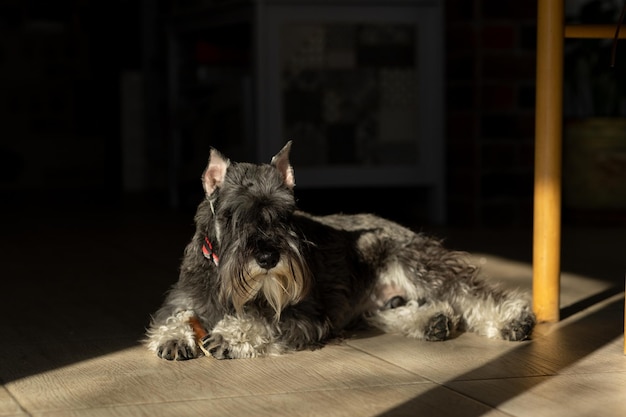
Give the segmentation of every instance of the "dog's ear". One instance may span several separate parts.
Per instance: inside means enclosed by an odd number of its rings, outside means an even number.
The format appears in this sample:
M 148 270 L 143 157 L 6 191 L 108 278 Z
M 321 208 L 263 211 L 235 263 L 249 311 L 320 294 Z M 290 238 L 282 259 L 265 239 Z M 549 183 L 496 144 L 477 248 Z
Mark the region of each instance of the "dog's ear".
M 288 141 L 286 145 L 271 159 L 271 165 L 277 168 L 282 175 L 285 183 L 289 188 L 293 188 L 295 185 L 295 179 L 293 167 L 291 165 L 289 159 L 289 154 L 292 142 L 293 141 Z
M 230 165 L 230 160 L 226 158 L 219 152 L 213 148 L 211 148 L 209 160 L 208 164 L 202 176 L 203 187 L 207 196 L 212 195 L 216 188 L 220 187 L 224 180 L 228 166 Z

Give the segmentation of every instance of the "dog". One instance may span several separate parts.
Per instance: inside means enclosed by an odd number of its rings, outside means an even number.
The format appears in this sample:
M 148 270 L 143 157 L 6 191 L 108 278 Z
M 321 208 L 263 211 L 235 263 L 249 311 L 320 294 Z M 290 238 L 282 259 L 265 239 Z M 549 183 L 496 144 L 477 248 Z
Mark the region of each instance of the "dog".
M 382 330 L 428 341 L 444 341 L 456 331 L 470 331 L 490 338 L 518 341 L 529 338 L 536 322 L 528 298 L 522 292 L 502 289 L 479 278 L 478 268 L 470 263 L 465 253 L 445 249 L 441 240 L 408 229 L 395 222 L 370 214 L 336 214 L 316 216 L 297 209 L 294 195 L 295 177 L 289 158 L 291 140 L 266 164 L 234 163 L 211 147 L 208 164 L 201 178 L 205 196 L 195 215 L 196 232 L 185 249 L 178 280 L 167 292 L 164 303 L 151 318 L 144 342 L 150 350 L 166 360 L 184 360 L 210 355 L 218 359 L 252 358 L 322 347 L 330 340 L 342 337 L 347 329 L 362 323 Z M 203 329 L 200 335 L 193 328 Z

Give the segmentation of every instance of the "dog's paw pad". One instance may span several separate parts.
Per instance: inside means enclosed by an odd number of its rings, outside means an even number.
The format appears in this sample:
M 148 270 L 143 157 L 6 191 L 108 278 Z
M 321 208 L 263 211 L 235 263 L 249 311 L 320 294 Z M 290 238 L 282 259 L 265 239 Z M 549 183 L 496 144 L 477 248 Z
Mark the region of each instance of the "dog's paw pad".
M 199 356 L 195 348 L 189 345 L 183 341 L 174 340 L 170 340 L 159 346 L 157 351 L 157 355 L 161 358 L 168 360 L 178 360 L 176 361 L 184 360 L 193 359 Z
M 444 314 L 440 313 L 432 317 L 429 321 L 426 327 L 425 335 L 425 339 L 429 341 L 442 341 L 447 339 L 451 331 L 452 324 L 450 319 Z
M 501 331 L 501 335 L 504 340 L 515 341 L 521 341 L 526 339 L 530 337 L 536 321 L 534 315 L 531 313 L 529 313 L 524 315 L 519 319 L 512 322 L 506 327 Z

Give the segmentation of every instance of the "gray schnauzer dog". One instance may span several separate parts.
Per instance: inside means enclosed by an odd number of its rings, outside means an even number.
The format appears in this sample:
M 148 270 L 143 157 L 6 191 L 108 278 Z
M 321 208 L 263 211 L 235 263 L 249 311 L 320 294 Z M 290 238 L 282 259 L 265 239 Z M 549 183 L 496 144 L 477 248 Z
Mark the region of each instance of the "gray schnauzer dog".
M 233 163 L 213 148 L 202 178 L 206 198 L 200 203 L 195 216 L 196 232 L 184 252 L 179 279 L 167 293 L 164 304 L 152 317 L 145 342 L 148 348 L 166 360 L 185 360 L 209 354 L 218 359 L 257 357 L 320 347 L 333 338 L 340 337 L 349 326 L 364 322 L 381 330 L 430 341 L 446 340 L 456 329 L 469 331 L 492 338 L 516 341 L 528 338 L 536 322 L 528 300 L 523 294 L 495 287 L 478 278 L 478 269 L 469 263 L 464 254 L 446 249 L 439 240 L 412 231 L 394 222 L 369 214 L 316 216 L 297 210 L 293 190 L 295 184 L 294 171 L 289 161 L 290 141 L 268 164 Z

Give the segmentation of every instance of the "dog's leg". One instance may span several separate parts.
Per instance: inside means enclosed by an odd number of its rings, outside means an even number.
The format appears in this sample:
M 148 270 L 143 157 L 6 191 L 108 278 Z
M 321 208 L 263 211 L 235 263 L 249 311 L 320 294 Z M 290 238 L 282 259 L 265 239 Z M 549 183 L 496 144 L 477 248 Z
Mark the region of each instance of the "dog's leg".
M 506 291 L 496 288 L 484 287 L 479 292 L 469 293 L 461 297 L 457 297 L 459 308 L 462 312 L 463 322 L 468 330 L 487 337 L 513 341 L 525 340 L 530 336 L 536 321 L 529 301 L 523 295 L 513 291 Z
M 398 333 L 413 338 L 432 341 L 439 341 L 447 339 L 457 326 L 459 319 L 450 305 L 444 302 L 429 302 L 421 303 L 417 300 L 410 300 L 404 305 L 394 308 L 382 309 L 371 313 L 366 317 L 367 323 L 388 333 Z
M 260 316 L 249 314 L 238 316 L 227 315 L 215 326 L 203 342 L 203 350 L 208 351 L 214 358 L 221 359 L 250 358 L 277 355 L 290 351 L 319 348 L 328 337 L 330 333 L 330 325 L 325 321 L 321 322 L 307 315 L 295 311 L 285 310 L 279 322 L 268 321 Z
M 197 347 L 193 330 L 189 323 L 189 319 L 195 315 L 192 310 L 180 310 L 162 319 L 154 319 L 150 327 L 147 332 L 147 339 L 145 342 L 148 348 L 157 354 L 161 358 L 169 360 L 183 360 L 192 359 L 202 355 L 202 352 Z
M 423 240 L 420 246 L 409 247 L 402 255 L 406 260 L 405 275 L 415 284 L 411 287 L 405 284 L 407 280 L 395 278 L 396 281 L 401 283 L 410 298 L 416 299 L 409 291 L 414 288 L 416 293 L 430 301 L 438 300 L 449 304 L 461 318 L 461 324 L 468 330 L 487 337 L 514 341 L 528 339 L 536 322 L 528 299 L 520 293 L 501 289 L 484 281 L 478 277 L 479 270 L 468 261 L 465 254 L 447 250 L 435 241 Z M 410 265 L 418 265 L 411 270 Z M 393 276 L 403 276 L 397 273 Z M 416 271 L 412 276 L 411 271 Z
M 389 333 L 398 333 L 410 337 L 424 340 L 435 341 L 446 340 L 457 326 L 459 319 L 453 308 L 447 301 L 434 298 L 425 289 L 423 285 L 417 286 L 414 280 L 415 273 L 409 268 L 396 261 L 388 263 L 385 267 L 380 269 L 377 281 L 372 290 L 369 301 L 374 307 L 370 305 L 366 310 L 365 319 L 371 325 Z
M 235 316 L 227 315 L 218 322 L 214 328 L 210 331 L 210 335 L 204 340 L 203 349 L 207 351 L 214 357 L 218 359 L 227 359 L 250 358 L 282 354 L 287 348 L 279 341 L 277 341 L 272 327 L 261 318 L 250 315 Z

